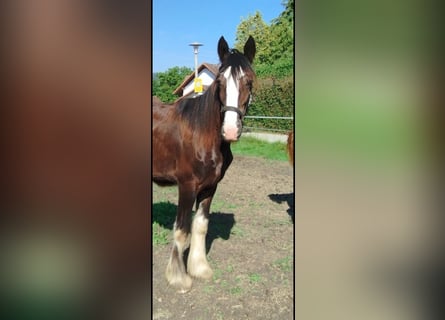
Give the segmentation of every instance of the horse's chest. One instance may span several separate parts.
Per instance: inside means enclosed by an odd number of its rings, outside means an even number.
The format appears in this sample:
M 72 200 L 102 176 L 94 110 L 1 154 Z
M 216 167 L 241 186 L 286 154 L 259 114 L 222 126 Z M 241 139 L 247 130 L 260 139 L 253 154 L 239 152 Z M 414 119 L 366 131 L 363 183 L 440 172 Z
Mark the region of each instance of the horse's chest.
M 201 178 L 203 180 L 207 180 L 213 183 L 218 181 L 221 175 L 221 171 L 223 166 L 223 157 L 220 151 L 214 150 L 209 151 L 198 151 L 195 153 L 194 170 Z

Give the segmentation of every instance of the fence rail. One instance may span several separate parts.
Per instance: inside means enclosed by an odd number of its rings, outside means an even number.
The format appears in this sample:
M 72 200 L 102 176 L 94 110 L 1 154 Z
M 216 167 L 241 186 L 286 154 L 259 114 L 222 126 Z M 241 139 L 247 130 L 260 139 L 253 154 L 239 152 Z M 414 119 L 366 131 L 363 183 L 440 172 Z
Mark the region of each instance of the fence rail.
M 253 127 L 243 126 L 243 132 L 270 132 L 285 133 L 289 132 L 289 130 L 279 129 L 273 129 L 257 127 Z
M 243 130 L 245 132 L 268 132 L 285 133 L 289 132 L 289 129 L 269 128 L 259 125 L 261 126 L 257 126 L 256 127 L 254 123 L 250 123 L 250 127 L 248 123 L 244 125 Z M 245 116 L 245 118 L 250 119 L 261 119 L 280 120 L 289 120 L 293 121 L 295 117 L 283 116 Z
M 245 118 L 258 119 L 279 119 L 288 120 L 292 120 L 295 118 L 291 117 L 287 117 L 271 116 L 245 116 Z

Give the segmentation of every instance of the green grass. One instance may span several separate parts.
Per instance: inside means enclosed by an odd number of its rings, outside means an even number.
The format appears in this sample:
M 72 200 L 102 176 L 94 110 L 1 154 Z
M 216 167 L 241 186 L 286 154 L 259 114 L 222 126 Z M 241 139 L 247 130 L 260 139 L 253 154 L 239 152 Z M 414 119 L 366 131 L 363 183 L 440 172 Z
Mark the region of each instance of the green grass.
M 231 149 L 234 155 L 239 155 L 252 156 L 259 157 L 271 160 L 275 160 L 288 161 L 286 149 L 286 144 L 278 142 L 272 143 L 266 142 L 255 138 L 249 137 L 242 137 L 239 141 L 231 144 Z
M 230 288 L 229 292 L 233 295 L 241 295 L 243 293 L 243 289 L 241 287 L 237 286 L 236 287 Z
M 214 269 L 213 278 L 214 282 L 215 281 L 221 278 L 222 274 L 223 274 L 223 270 L 219 269 Z
M 277 267 L 283 271 L 288 272 L 292 270 L 293 260 L 291 256 L 288 256 L 283 258 L 275 260 L 273 263 L 273 265 Z
M 154 222 L 152 228 L 152 233 L 153 231 L 152 237 L 154 246 L 155 245 L 166 245 L 170 243 L 170 238 L 171 232 L 167 229 L 164 228 L 156 222 Z
M 232 273 L 234 271 L 234 267 L 230 264 L 229 264 L 226 269 L 227 274 L 228 273 Z
M 257 283 L 261 281 L 261 275 L 260 275 L 256 273 L 252 273 L 250 274 L 249 275 L 249 281 L 252 283 Z
M 230 234 L 233 235 L 241 237 L 245 236 L 245 231 L 235 224 L 230 231 Z
M 211 206 L 211 211 L 213 212 L 217 212 L 223 210 L 230 210 L 235 209 L 238 207 L 235 204 L 227 202 L 223 200 L 218 199 L 217 196 L 213 199 Z
M 205 287 L 204 285 L 203 291 L 206 293 L 213 293 L 215 288 L 213 285 L 206 285 Z

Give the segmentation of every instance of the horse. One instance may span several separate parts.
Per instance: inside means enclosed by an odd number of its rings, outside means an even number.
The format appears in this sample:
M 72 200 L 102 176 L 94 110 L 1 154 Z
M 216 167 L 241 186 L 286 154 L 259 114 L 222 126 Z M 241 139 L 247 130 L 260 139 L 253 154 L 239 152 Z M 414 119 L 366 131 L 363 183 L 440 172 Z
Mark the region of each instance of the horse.
M 152 151 L 152 181 L 161 186 L 177 185 L 179 194 L 177 212 L 173 228 L 174 241 L 165 275 L 169 284 L 183 293 L 191 289 L 192 278 L 210 279 L 213 272 L 206 259 L 205 239 L 208 228 L 210 206 L 218 184 L 223 178 L 233 159 L 229 143 L 239 140 L 241 135 L 243 118 L 247 112 L 251 97 L 255 74 L 251 65 L 255 56 L 256 46 L 253 37 L 249 36 L 243 48 L 243 53 L 235 49 L 230 49 L 224 37 L 219 38 L 217 49 L 220 62 L 219 72 L 215 80 L 203 94 L 192 97 L 183 97 L 171 104 L 153 104 Z M 186 268 L 183 255 L 188 243 L 190 247 Z M 192 221 L 192 210 L 196 200 L 196 213 Z
M 287 145 L 287 153 L 289 158 L 289 162 L 294 166 L 294 131 L 290 131 L 288 134 Z

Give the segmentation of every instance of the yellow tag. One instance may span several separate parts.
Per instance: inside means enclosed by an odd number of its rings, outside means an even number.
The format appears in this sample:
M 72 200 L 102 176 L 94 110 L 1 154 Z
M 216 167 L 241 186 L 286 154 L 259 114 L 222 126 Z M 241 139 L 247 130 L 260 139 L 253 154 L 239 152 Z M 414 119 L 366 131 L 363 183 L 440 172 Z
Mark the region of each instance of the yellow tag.
M 203 92 L 203 88 L 202 81 L 200 78 L 195 78 L 194 81 L 194 92 L 197 93 L 201 93 Z

